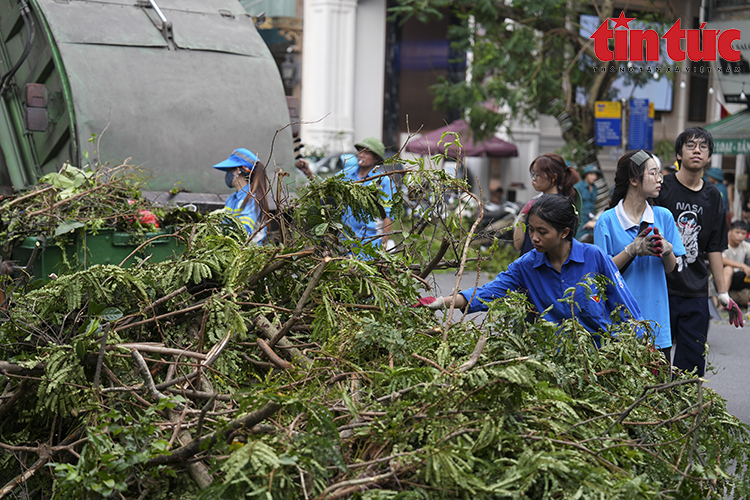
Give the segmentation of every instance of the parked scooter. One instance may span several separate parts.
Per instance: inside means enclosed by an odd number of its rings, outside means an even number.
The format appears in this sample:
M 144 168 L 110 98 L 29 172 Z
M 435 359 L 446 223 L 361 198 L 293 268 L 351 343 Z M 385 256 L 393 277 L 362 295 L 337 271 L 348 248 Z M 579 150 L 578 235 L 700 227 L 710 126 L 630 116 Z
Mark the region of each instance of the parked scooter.
M 512 240 L 512 227 L 520 212 L 522 206 L 516 202 L 502 201 L 498 203 L 489 202 L 484 205 L 484 214 L 481 222 L 479 228 L 489 235 L 505 240 Z

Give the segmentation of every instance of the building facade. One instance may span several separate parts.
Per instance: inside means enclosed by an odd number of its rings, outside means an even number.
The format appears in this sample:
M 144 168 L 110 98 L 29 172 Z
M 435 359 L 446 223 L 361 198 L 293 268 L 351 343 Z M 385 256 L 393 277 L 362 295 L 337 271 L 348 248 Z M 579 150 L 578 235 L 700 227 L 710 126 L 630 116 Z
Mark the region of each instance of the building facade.
M 349 151 L 357 140 L 370 136 L 381 138 L 391 152 L 398 152 L 410 135 L 420 130 L 433 130 L 460 117 L 460 110 L 434 110 L 429 87 L 441 78 L 464 78 L 466 65 L 457 64 L 446 36 L 451 18 L 427 25 L 412 20 L 403 25 L 388 21 L 389 0 L 242 0 L 248 13 L 256 16 L 263 12 L 270 23 L 265 27 L 288 40 L 272 50 L 280 66 L 291 61 L 297 78 L 289 80 L 288 95 L 300 97 L 301 141 L 311 149 L 321 149 L 328 152 Z M 528 176 L 528 166 L 539 154 L 555 151 L 565 143 L 555 117 L 543 116 L 535 123 L 510 123 L 497 135 L 517 145 L 519 157 L 498 159 L 472 159 L 467 161 L 470 171 L 480 179 L 486 197 L 493 185 L 501 184 L 521 201 L 534 196 Z M 725 103 L 713 73 L 696 71 L 706 63 L 686 61 L 679 63 L 680 71 L 671 82 L 671 102 L 655 115 L 653 143 L 673 142 L 680 130 L 718 121 L 722 106 L 731 112 L 741 109 L 746 105 Z M 683 28 L 695 28 L 712 19 L 744 19 L 748 17 L 747 0 L 688 0 L 678 3 L 662 1 L 633 0 L 628 2 L 615 2 L 615 13 L 624 8 L 631 18 L 633 13 L 660 9 L 668 18 L 681 19 Z M 606 147 L 599 150 L 598 159 L 607 180 L 612 181 L 617 158 L 623 153 L 623 147 Z M 715 162 L 728 168 L 735 158 L 716 158 Z M 661 158 L 671 163 L 674 157 Z

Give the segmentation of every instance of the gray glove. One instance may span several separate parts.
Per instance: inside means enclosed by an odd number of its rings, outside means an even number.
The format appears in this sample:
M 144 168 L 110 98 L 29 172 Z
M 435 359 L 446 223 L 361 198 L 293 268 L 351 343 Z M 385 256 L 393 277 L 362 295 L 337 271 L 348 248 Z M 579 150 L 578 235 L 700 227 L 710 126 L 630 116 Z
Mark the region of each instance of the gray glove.
M 646 256 L 653 255 L 653 251 L 650 242 L 647 237 L 653 228 L 652 227 L 648 227 L 637 235 L 633 242 L 625 247 L 625 251 L 630 257 L 641 256 Z

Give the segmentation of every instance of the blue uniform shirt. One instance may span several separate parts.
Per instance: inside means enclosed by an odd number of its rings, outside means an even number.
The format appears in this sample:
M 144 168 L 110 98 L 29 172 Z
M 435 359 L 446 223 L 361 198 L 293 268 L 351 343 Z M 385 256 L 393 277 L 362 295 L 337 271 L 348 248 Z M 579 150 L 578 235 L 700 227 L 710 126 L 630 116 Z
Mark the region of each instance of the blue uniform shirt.
M 670 323 L 669 302 L 665 270 L 660 258 L 648 256 L 637 256 L 623 274 L 623 278 L 639 305 L 645 319 L 650 321 L 653 329 L 655 347 L 663 349 L 672 346 Z M 615 208 L 605 211 L 598 220 L 594 232 L 594 243 L 611 257 L 621 253 L 637 236 L 639 225 L 628 218 L 620 202 Z M 647 207 L 642 217 L 642 221 L 658 228 L 663 237 L 673 245 L 673 254 L 677 257 L 685 254 L 685 249 L 673 217 L 670 211 L 662 207 Z
M 343 174 L 345 179 L 352 182 L 366 179 L 363 184 L 368 185 L 374 182 L 378 183 L 381 190 L 385 195 L 385 200 L 390 200 L 393 190 L 392 183 L 389 176 L 379 177 L 376 179 L 369 179 L 385 172 L 380 166 L 373 169 L 364 177 L 359 177 L 359 167 L 357 163 L 351 164 L 347 162 Z M 354 218 L 350 209 L 347 209 L 342 221 L 346 225 L 351 228 L 355 239 L 362 240 L 373 237 L 378 234 L 378 220 L 372 220 L 362 223 Z M 381 238 L 370 240 L 370 244 L 377 247 L 381 242 Z M 390 217 L 390 207 L 384 206 L 386 217 Z
M 550 306 L 553 308 L 541 318 L 558 323 L 572 316 L 570 304 L 558 301 L 565 295 L 565 290 L 575 286 L 575 309 L 577 319 L 586 330 L 592 333 L 606 330 L 611 321 L 609 316 L 619 305 L 623 305 L 634 319 L 642 320 L 640 308 L 625 284 L 617 268 L 610 258 L 598 247 L 573 240 L 570 255 L 559 272 L 550 265 L 546 254 L 533 249 L 509 265 L 507 271 L 500 273 L 494 280 L 476 289 L 476 294 L 469 304 L 469 312 L 485 311 L 489 308 L 480 301 L 488 302 L 506 295 L 509 290 L 523 291 L 527 293 L 530 301 L 540 314 Z M 592 297 L 588 297 L 585 289 L 578 284 L 588 273 L 601 274 L 613 282 L 606 289 L 607 301 L 601 301 L 594 288 Z M 475 288 L 459 292 L 469 301 Z M 627 312 L 623 312 L 623 318 L 627 317 Z
M 249 193 L 249 185 L 245 185 L 241 190 L 237 191 L 229 196 L 226 201 L 224 210 L 228 212 L 238 219 L 242 223 L 249 234 L 253 234 L 256 229 L 259 211 L 255 198 L 251 196 L 244 208 L 241 208 L 242 204 Z M 264 231 L 258 234 L 266 232 Z

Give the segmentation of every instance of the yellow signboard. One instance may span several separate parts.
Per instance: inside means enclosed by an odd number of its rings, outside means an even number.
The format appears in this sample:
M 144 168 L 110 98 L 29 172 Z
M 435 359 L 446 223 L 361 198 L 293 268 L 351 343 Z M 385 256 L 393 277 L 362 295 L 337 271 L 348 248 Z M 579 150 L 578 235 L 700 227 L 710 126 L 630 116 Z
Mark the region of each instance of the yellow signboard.
M 595 118 L 617 118 L 617 119 L 621 118 L 621 103 L 618 101 L 595 101 Z

